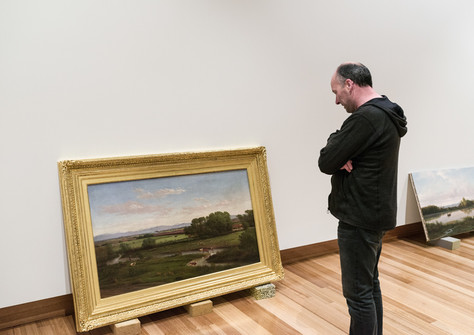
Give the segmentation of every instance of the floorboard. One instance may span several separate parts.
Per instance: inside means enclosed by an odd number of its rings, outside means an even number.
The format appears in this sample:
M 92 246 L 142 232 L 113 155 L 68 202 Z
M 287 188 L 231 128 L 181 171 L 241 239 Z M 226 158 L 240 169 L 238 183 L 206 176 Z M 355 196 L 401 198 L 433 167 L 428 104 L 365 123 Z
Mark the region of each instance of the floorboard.
M 345 301 L 341 293 L 339 261 L 337 251 L 322 256 L 306 259 L 285 265 L 285 279 L 275 284 L 277 289 L 275 298 L 256 300 L 244 292 L 235 293 L 213 299 L 213 312 L 202 316 L 192 317 L 181 307 L 140 318 L 142 326 L 141 335 L 180 334 L 223 334 L 228 335 L 249 334 L 253 335 L 296 334 L 335 335 L 348 333 L 349 318 Z M 384 334 L 457 335 L 474 335 L 474 234 L 466 234 L 461 237 L 461 247 L 456 250 L 449 250 L 427 244 L 421 237 L 415 237 L 391 240 L 384 244 L 379 268 L 384 302 Z M 0 330 L 0 335 L 63 335 L 76 334 L 72 316 L 61 316 Z M 113 335 L 111 327 L 103 327 L 82 334 L 99 335 Z

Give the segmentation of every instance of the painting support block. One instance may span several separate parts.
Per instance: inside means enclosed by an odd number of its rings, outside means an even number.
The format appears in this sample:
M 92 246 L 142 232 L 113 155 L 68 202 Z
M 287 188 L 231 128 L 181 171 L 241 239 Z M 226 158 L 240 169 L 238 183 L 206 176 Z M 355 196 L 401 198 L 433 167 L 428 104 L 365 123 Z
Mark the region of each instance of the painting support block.
M 212 312 L 213 306 L 213 304 L 211 300 L 206 300 L 204 301 L 203 301 L 184 306 L 184 307 L 190 316 L 194 317 L 204 315 Z
M 263 285 L 254 287 L 250 289 L 249 290 L 251 295 L 257 300 L 265 299 L 274 297 L 276 292 L 276 289 L 274 284 L 271 283 Z
M 433 245 L 439 246 L 445 248 L 445 249 L 454 250 L 459 249 L 461 240 L 453 237 L 445 237 L 438 240 L 432 242 Z
M 137 335 L 141 334 L 141 324 L 139 320 L 137 319 L 134 319 L 130 320 L 115 324 L 111 326 L 114 335 Z

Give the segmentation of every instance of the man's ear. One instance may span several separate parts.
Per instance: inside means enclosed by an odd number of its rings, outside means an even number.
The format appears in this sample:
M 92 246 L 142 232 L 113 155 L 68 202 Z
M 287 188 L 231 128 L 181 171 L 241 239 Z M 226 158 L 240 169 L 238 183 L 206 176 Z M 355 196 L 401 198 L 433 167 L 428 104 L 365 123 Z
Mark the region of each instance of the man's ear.
M 346 79 L 344 83 L 345 87 L 350 91 L 348 92 L 352 92 L 352 88 L 353 89 L 355 84 L 354 83 L 351 79 Z

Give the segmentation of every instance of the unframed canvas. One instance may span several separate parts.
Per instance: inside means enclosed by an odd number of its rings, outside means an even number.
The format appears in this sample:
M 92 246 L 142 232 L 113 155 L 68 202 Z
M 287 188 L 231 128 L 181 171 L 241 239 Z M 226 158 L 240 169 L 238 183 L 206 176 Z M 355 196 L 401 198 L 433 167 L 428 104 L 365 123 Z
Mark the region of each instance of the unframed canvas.
M 415 194 L 427 241 L 436 240 L 445 237 L 452 236 L 472 231 L 474 230 L 474 167 L 466 167 L 468 168 L 448 169 L 415 172 L 409 174 L 410 180 Z

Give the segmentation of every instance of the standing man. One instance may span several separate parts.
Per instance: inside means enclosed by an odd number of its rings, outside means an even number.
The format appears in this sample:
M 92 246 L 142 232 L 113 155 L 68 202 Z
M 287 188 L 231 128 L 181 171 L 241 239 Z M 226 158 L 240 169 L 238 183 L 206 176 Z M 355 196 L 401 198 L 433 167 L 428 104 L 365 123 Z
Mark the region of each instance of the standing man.
M 382 239 L 386 231 L 396 227 L 398 154 L 401 137 L 407 133 L 407 123 L 402 108 L 385 97 L 380 95 L 373 89 L 371 74 L 367 67 L 359 63 L 344 63 L 338 67 L 331 80 L 331 88 L 336 97 L 335 104 L 341 104 L 350 115 L 344 122 L 340 129 L 330 135 L 325 147 L 321 149 L 318 163 L 321 172 L 332 175 L 331 182 L 332 189 L 329 199 L 329 210 L 339 220 L 338 233 L 343 293 L 346 300 L 351 318 L 350 335 L 362 335 L 383 334 L 383 317 L 382 296 L 378 276 L 378 263 L 381 251 Z

